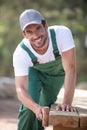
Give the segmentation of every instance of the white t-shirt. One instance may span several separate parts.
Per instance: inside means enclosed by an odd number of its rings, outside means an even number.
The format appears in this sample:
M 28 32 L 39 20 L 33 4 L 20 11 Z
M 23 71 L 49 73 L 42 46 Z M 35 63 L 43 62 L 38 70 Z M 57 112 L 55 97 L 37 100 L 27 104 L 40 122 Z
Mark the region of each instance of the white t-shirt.
M 56 36 L 56 40 L 58 48 L 60 55 L 63 52 L 67 51 L 75 47 L 74 41 L 70 29 L 64 26 L 60 26 L 54 25 L 56 26 L 50 26 L 48 29 L 49 42 L 49 46 L 46 52 L 44 53 L 46 54 L 41 55 L 34 51 L 34 50 L 29 42 L 29 40 L 25 38 L 22 40 L 25 45 L 30 49 L 37 58 L 39 62 L 40 63 L 44 63 L 49 62 L 55 60 L 54 53 L 53 55 L 53 50 L 51 38 L 50 34 L 49 29 L 52 28 L 55 30 Z M 28 75 L 28 71 L 29 67 L 33 66 L 33 64 L 30 57 L 26 51 L 22 48 L 21 48 L 20 44 L 19 44 L 14 52 L 13 57 L 13 64 L 14 68 L 15 76 L 23 76 Z

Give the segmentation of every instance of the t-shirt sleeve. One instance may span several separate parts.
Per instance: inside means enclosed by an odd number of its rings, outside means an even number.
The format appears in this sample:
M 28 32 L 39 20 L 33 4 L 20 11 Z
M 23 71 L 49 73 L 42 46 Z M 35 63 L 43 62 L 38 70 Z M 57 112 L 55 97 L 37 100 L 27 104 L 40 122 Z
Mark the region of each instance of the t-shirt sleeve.
M 74 39 L 73 38 L 72 33 L 70 29 L 64 26 L 63 26 L 61 30 L 57 32 L 57 33 L 56 37 L 59 50 L 60 53 L 67 51 L 75 47 Z
M 15 76 L 23 76 L 28 75 L 28 71 L 29 65 L 28 67 L 27 61 L 24 57 L 18 54 L 13 54 L 13 62 L 14 72 Z

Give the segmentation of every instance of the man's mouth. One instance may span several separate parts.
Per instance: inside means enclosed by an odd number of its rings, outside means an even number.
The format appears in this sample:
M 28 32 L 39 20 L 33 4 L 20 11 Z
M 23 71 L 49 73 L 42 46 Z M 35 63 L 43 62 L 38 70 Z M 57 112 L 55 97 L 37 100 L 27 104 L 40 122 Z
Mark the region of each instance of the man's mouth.
M 41 40 L 41 39 L 40 35 L 39 37 L 34 40 Z

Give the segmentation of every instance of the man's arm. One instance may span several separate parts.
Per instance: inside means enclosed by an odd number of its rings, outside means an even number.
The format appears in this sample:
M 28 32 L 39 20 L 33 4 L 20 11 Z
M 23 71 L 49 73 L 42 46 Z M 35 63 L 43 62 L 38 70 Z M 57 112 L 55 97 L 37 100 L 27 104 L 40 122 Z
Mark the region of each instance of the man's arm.
M 38 120 L 42 120 L 42 108 L 39 104 L 35 103 L 28 93 L 27 91 L 28 87 L 28 76 L 16 76 L 15 79 L 16 86 L 16 90 L 18 98 L 22 103 L 22 104 L 28 108 L 33 111 L 38 119 Z
M 64 111 L 74 111 L 75 109 L 71 106 L 72 104 L 74 93 L 75 86 L 76 80 L 76 59 L 75 52 L 75 48 L 69 50 L 65 52 L 64 52 L 61 54 L 62 58 L 62 62 L 65 72 L 64 87 L 64 94 L 63 103 L 61 105 L 57 106 L 57 110 L 61 110 L 60 109 Z

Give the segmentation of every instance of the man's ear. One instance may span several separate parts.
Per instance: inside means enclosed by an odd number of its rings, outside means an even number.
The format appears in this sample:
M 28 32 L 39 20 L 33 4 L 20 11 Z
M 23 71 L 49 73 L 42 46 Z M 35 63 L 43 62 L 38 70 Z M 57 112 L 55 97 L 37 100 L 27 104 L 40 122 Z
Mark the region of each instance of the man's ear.
M 26 38 L 27 38 L 25 31 L 22 31 L 23 36 Z
M 45 28 L 48 29 L 48 23 L 46 21 Z
M 23 36 L 25 37 L 26 36 L 25 31 L 22 31 Z

